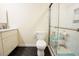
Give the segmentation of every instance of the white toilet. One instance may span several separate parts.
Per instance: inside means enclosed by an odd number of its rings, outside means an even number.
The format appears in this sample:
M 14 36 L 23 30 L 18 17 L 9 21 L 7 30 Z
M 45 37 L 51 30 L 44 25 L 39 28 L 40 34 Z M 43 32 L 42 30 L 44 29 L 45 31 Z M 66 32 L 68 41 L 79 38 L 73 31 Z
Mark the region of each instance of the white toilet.
M 44 51 L 46 47 L 46 42 L 44 40 L 46 36 L 46 33 L 42 31 L 38 31 L 37 33 L 36 31 L 36 36 L 37 42 L 36 43 L 37 51 L 37 55 L 40 56 L 44 56 Z

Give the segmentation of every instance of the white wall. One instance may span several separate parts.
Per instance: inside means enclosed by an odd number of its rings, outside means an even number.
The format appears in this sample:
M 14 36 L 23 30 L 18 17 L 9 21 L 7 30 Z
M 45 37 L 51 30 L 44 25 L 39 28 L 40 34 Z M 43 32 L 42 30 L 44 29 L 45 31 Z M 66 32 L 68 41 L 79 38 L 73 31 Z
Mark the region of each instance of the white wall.
M 0 5 L 0 23 L 7 23 L 6 13 L 6 9 Z
M 34 35 L 35 33 L 35 31 L 40 30 L 42 30 L 47 31 L 48 29 L 48 4 L 40 4 L 42 3 L 35 4 L 37 3 L 33 4 L 30 4 L 26 3 L 28 4 L 24 4 L 20 3 L 22 4 L 18 3 L 20 4 L 16 3 L 18 4 L 5 4 L 1 5 L 5 7 L 6 9 L 7 7 L 8 12 L 8 16 L 9 24 L 10 28 L 18 28 L 19 29 L 19 33 L 20 37 L 19 35 L 20 43 L 19 45 L 22 46 L 35 46 L 36 40 Z

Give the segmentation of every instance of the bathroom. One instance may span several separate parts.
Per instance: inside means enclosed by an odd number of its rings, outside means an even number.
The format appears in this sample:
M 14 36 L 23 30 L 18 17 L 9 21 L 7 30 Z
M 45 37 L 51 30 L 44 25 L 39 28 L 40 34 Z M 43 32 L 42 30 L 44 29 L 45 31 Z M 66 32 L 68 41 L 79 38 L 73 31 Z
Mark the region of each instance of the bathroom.
M 78 28 L 79 24 L 79 3 L 3 3 L 1 4 L 0 2 L 0 56 L 79 56 L 79 42 L 78 44 L 79 38 L 79 26 Z M 41 47 L 42 50 L 38 49 Z M 39 39 L 41 39 L 43 38 L 43 42 L 42 40 Z M 43 37 L 41 37 L 42 35 Z M 39 40 L 41 41 L 38 41 Z

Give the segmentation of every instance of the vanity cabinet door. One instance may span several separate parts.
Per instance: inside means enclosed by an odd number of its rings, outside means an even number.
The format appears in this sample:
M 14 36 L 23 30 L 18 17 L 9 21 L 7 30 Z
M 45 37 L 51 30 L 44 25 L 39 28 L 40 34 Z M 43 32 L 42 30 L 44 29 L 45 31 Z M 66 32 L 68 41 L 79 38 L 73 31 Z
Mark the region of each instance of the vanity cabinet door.
M 3 54 L 3 50 L 2 45 L 1 33 L 0 34 L 0 56 L 4 55 Z
M 15 30 L 11 31 L 10 31 L 2 33 L 3 41 L 3 43 L 4 55 L 9 55 L 14 49 L 14 47 L 15 49 L 18 44 L 17 31 Z

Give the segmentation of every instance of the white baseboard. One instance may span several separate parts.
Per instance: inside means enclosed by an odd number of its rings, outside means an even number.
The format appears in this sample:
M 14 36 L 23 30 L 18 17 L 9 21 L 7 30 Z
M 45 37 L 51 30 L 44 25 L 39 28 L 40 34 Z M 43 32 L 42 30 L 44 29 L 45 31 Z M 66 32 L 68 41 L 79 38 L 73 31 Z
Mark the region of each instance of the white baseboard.
M 18 47 L 36 47 L 36 45 L 34 44 L 19 44 Z

